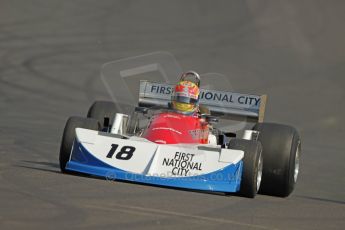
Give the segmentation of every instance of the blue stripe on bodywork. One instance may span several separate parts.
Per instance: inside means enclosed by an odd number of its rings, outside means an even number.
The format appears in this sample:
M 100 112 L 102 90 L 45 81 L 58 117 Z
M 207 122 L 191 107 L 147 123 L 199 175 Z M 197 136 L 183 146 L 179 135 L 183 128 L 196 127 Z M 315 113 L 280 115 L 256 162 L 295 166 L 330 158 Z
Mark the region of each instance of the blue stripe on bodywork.
M 66 169 L 102 177 L 112 180 L 122 180 L 156 185 L 173 187 L 220 192 L 235 192 L 239 191 L 241 179 L 243 164 L 242 159 L 239 163 L 230 165 L 222 169 L 210 173 L 197 176 L 185 177 L 159 177 L 159 175 L 147 175 L 132 173 L 116 168 L 101 161 L 88 152 L 82 144 L 77 141 L 75 141 L 73 148 L 71 159 L 66 165 Z

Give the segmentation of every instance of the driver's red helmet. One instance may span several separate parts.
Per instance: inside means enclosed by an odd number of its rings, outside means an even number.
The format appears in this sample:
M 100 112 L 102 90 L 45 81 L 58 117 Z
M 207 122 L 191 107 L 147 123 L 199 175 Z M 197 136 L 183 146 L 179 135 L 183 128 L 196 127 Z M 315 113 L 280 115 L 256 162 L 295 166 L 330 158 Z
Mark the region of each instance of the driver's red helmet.
M 193 113 L 197 111 L 198 110 L 199 100 L 199 92 L 200 94 L 199 85 L 200 79 L 198 74 L 192 71 L 191 71 L 184 73 L 181 78 L 181 79 L 175 87 L 174 90 L 172 97 L 172 106 L 176 111 L 187 114 Z M 190 80 L 186 80 L 184 79 L 189 76 L 194 76 L 197 80 L 196 84 Z

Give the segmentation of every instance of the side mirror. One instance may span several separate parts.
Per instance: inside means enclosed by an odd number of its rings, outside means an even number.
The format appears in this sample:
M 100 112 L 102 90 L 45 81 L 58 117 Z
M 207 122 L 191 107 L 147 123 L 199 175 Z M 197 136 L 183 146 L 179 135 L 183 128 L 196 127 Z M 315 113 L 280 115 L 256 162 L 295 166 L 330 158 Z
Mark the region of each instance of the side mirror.
M 214 124 L 219 122 L 218 118 L 217 117 L 206 114 L 201 114 L 201 117 L 205 119 L 206 121 L 207 122 L 211 124 Z
M 236 138 L 236 133 L 226 132 L 222 134 L 229 138 Z
M 148 108 L 144 107 L 135 107 L 135 112 L 142 113 L 143 114 L 147 114 L 148 112 Z

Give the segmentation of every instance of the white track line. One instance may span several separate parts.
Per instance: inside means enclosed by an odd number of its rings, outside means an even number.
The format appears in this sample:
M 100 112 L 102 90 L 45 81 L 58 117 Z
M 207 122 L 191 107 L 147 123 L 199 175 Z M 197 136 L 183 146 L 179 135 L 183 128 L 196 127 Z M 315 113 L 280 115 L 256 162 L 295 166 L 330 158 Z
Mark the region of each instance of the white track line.
M 85 207 L 95 209 L 109 211 L 118 211 L 127 213 L 131 213 L 139 215 L 148 216 L 153 216 L 162 215 L 169 216 L 182 217 L 187 219 L 189 218 L 219 223 L 226 224 L 231 224 L 241 226 L 249 227 L 255 229 L 260 229 L 273 230 L 277 228 L 272 228 L 264 226 L 246 223 L 236 221 L 217 218 L 208 217 L 177 212 L 158 209 L 147 208 L 134 206 L 130 206 L 117 204 L 113 204 L 113 205 L 106 207 L 102 206 L 90 205 L 85 205 Z

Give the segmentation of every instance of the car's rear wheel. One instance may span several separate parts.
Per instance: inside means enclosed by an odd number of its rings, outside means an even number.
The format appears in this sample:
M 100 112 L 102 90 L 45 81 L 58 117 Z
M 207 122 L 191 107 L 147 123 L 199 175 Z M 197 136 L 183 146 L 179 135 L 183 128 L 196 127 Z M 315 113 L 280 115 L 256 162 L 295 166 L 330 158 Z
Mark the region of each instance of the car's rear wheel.
M 248 140 L 240 139 L 231 139 L 227 148 L 240 150 L 244 151 L 243 165 L 243 169 L 239 194 L 242 196 L 250 198 L 254 198 L 260 188 L 262 175 L 263 164 L 264 162 L 262 156 L 262 150 L 261 143 L 257 141 Z
M 105 124 L 106 119 L 107 120 L 108 124 L 111 124 L 113 121 L 117 112 L 118 112 L 116 106 L 114 102 L 106 101 L 95 101 L 91 106 L 88 111 L 87 116 L 89 118 L 93 118 L 97 120 L 100 124 L 101 126 L 101 130 L 103 130 L 107 124 Z
M 287 197 L 293 191 L 298 178 L 300 167 L 301 143 L 300 137 L 296 129 L 290 126 L 271 123 L 258 123 L 253 129 L 259 131 L 259 135 L 258 139 L 261 143 L 263 148 L 263 157 L 265 164 L 263 170 L 262 184 L 259 192 L 262 194 L 277 196 L 282 197 Z
M 67 173 L 70 171 L 66 170 L 66 165 L 70 158 L 72 148 L 76 135 L 75 129 L 78 128 L 82 128 L 94 130 L 99 130 L 100 126 L 98 121 L 94 119 L 90 118 L 76 117 L 70 117 L 67 121 L 64 130 L 60 148 L 60 153 L 59 158 L 60 168 L 62 172 Z

